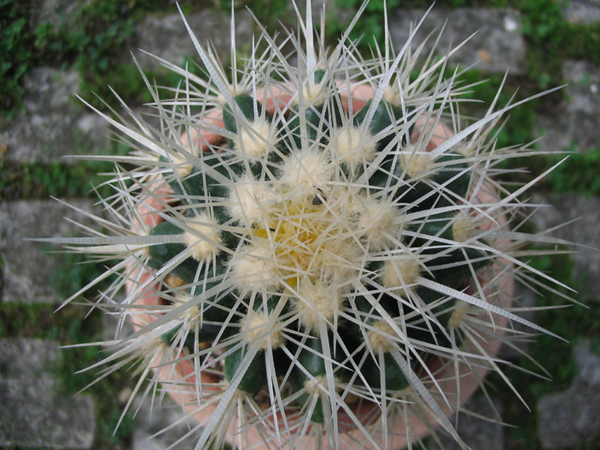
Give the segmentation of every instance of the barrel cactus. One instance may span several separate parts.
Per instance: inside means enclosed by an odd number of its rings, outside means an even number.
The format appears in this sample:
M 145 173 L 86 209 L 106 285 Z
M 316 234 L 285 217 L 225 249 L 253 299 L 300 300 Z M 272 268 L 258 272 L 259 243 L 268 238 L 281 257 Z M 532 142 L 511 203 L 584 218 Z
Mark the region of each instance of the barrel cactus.
M 456 77 L 442 78 L 448 57 L 423 59 L 423 46 L 411 48 L 415 30 L 404 47 L 395 49 L 389 36 L 370 60 L 359 55 L 347 31 L 333 49 L 325 49 L 323 35 L 314 31 L 310 1 L 304 18 L 298 12 L 300 33 L 290 33 L 280 45 L 264 31 L 241 68 L 233 50 L 231 71 L 223 66 L 211 48 L 201 44 L 187 25 L 206 73 L 202 78 L 163 60 L 163 64 L 183 76 L 178 88 L 163 91 L 146 81 L 154 99 L 152 121 L 121 104 L 131 118 L 103 115 L 122 135 L 133 151 L 127 156 L 103 158 L 115 162 L 114 196 L 101 201 L 111 218 L 92 216 L 109 231 L 84 238 L 59 239 L 73 250 L 120 261 L 95 283 L 116 273 L 116 278 L 100 299 L 137 327 L 133 335 L 112 344 L 117 350 L 102 363 L 112 363 L 111 371 L 141 357 L 140 382 L 151 379 L 146 395 L 158 384 L 180 402 L 189 416 L 199 417 L 201 429 L 197 447 L 274 448 L 391 448 L 413 444 L 423 431 L 441 427 L 465 447 L 447 417 L 460 409 L 467 390 L 462 381 L 470 378 L 480 383 L 487 370 L 502 373 L 495 351 L 514 321 L 527 324 L 532 330 L 544 331 L 510 312 L 512 280 L 533 269 L 515 257 L 520 246 L 535 237 L 508 229 L 522 205 L 517 198 L 529 185 L 511 193 L 499 184 L 500 162 L 529 153 L 528 147 L 497 149 L 495 133 L 503 114 L 516 104 L 496 109 L 497 99 L 482 119 L 470 120 L 460 115 L 461 96 L 467 89 Z M 124 300 L 118 301 L 122 287 L 128 288 Z M 284 56 L 293 47 L 293 59 Z

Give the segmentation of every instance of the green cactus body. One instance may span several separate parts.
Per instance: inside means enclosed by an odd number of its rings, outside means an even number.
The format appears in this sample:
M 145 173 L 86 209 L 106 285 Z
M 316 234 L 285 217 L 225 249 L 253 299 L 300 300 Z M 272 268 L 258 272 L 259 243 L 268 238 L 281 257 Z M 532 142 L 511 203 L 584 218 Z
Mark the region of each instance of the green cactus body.
M 263 351 L 259 351 L 246 370 L 243 374 L 237 388 L 239 390 L 251 394 L 255 394 L 267 384 L 267 376 L 266 367 L 264 363 L 264 358 Z M 239 371 L 240 364 L 248 348 L 242 347 L 229 354 L 225 360 L 224 369 L 225 379 L 230 382 Z
M 304 121 L 300 120 L 300 108 L 293 106 L 289 118 L 280 120 L 276 133 L 253 128 L 262 112 L 260 104 L 247 95 L 233 97 L 243 116 L 235 118 L 229 106 L 222 107 L 225 128 L 239 137 L 228 141 L 232 153 L 211 153 L 211 165 L 231 181 L 225 183 L 212 177 L 193 174 L 182 180 L 170 181 L 176 192 L 191 200 L 205 198 L 208 205 L 223 198 L 236 199 L 242 206 L 229 208 L 229 215 L 214 215 L 223 229 L 232 222 L 238 225 L 237 232 L 224 231 L 224 235 L 235 235 L 230 252 L 244 255 L 238 261 L 216 256 L 217 270 L 235 281 L 239 276 L 238 295 L 267 298 L 271 305 L 289 301 L 293 307 L 281 309 L 279 315 L 298 316 L 286 326 L 287 332 L 295 334 L 309 333 L 308 348 L 300 351 L 297 360 L 279 359 L 280 371 L 292 373 L 296 391 L 306 390 L 298 399 L 299 404 L 305 404 L 314 393 L 307 388 L 342 369 L 333 362 L 326 364 L 319 333 L 323 326 L 337 336 L 362 336 L 363 347 L 353 358 L 368 384 L 365 389 L 381 389 L 382 370 L 387 392 L 401 391 L 408 386 L 407 376 L 389 352 L 382 351 L 382 361 L 364 340 L 381 340 L 391 329 L 377 325 L 398 317 L 398 327 L 404 322 L 408 334 L 388 344 L 397 347 L 413 338 L 442 343 L 447 349 L 458 346 L 439 327 L 446 326 L 452 313 L 451 302 L 429 310 L 431 324 L 424 324 L 416 311 L 444 297 L 426 288 L 414 286 L 416 280 L 402 278 L 402 271 L 381 260 L 382 246 L 396 247 L 395 240 L 403 242 L 405 258 L 419 251 L 418 274 L 460 290 L 476 271 L 488 264 L 484 252 L 475 248 L 482 242 L 475 240 L 469 246 L 453 249 L 453 213 L 426 214 L 406 226 L 406 237 L 397 223 L 403 221 L 402 207 L 408 198 L 419 212 L 450 205 L 465 197 L 470 181 L 463 155 L 448 153 L 438 158 L 433 176 L 413 178 L 403 173 L 397 155 L 409 145 L 412 126 L 401 127 L 412 119 L 412 111 L 402 116 L 402 110 L 382 100 L 375 109 L 366 131 L 371 141 L 368 149 L 360 148 L 361 141 L 354 139 L 363 126 L 371 101 L 352 117 L 341 115 L 336 86 L 322 88 L 333 93 L 313 107 L 305 97 Z M 242 377 L 238 389 L 252 396 L 267 386 L 265 348 L 261 348 Z M 293 140 L 283 138 L 272 145 L 264 145 L 263 153 L 253 159 L 246 177 L 234 152 L 244 152 L 241 132 L 253 137 L 251 154 L 269 136 L 291 136 Z M 344 279 L 367 269 L 375 275 L 374 281 L 393 290 L 382 298 L 378 287 L 366 285 L 371 295 L 366 297 L 349 286 L 338 286 Z M 151 247 L 151 267 L 161 268 L 186 249 L 185 244 L 171 243 Z M 171 270 L 188 283 L 196 283 L 199 266 L 210 262 L 197 260 L 190 256 Z M 224 365 L 225 380 L 232 381 L 252 341 L 248 342 L 227 355 Z M 345 177 L 359 178 L 363 172 L 351 170 L 357 166 L 375 173 L 363 187 L 336 186 Z M 352 298 L 363 315 L 360 323 L 337 319 L 349 307 Z M 152 230 L 151 235 L 185 233 L 174 224 L 165 221 Z M 341 256 L 351 261 L 359 255 L 366 267 L 339 268 L 336 258 Z M 387 227 L 376 232 L 385 234 L 390 226 L 394 236 L 384 242 L 367 230 L 374 225 Z M 323 401 L 320 397 L 310 420 L 315 423 L 324 423 Z M 389 196 L 372 197 L 369 193 L 381 187 Z M 248 184 L 236 189 L 237 178 L 248 179 Z M 376 311 L 375 303 L 386 310 L 386 320 Z M 288 156 L 279 160 L 270 157 L 269 152 Z M 330 80 L 321 70 L 317 82 Z M 413 318 L 406 322 L 399 319 L 400 312 Z M 332 120 L 340 126 L 331 128 L 333 110 L 338 117 Z M 393 170 L 384 169 L 395 161 L 398 167 Z M 356 347 L 356 342 L 344 342 L 345 347 Z M 267 124 L 273 123 L 273 117 L 265 114 Z M 215 249 L 215 255 L 223 255 L 224 251 Z M 235 332 L 223 335 L 234 339 Z M 344 217 L 336 220 L 334 212 Z M 348 185 L 360 182 L 350 179 Z M 445 188 L 435 192 L 440 184 Z
M 228 192 L 227 187 L 222 185 L 215 177 L 221 176 L 228 178 L 232 177 L 228 171 L 239 173 L 243 170 L 238 165 L 229 161 L 224 161 L 222 156 L 218 156 L 207 154 L 201 154 L 197 161 L 201 164 L 200 168 L 194 166 L 191 172 L 182 178 L 178 178 L 170 182 L 170 185 L 174 192 L 189 203 L 197 205 L 198 201 L 206 197 L 206 186 L 210 186 L 210 191 L 213 196 L 218 197 Z M 165 161 L 164 156 L 161 160 Z

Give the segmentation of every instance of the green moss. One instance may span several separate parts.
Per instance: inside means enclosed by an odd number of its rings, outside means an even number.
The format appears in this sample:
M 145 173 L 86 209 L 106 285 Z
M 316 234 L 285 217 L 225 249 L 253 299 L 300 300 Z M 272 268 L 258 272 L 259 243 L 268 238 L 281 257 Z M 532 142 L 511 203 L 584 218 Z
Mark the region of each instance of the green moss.
M 519 8 L 522 13 L 522 31 L 528 43 L 528 54 L 526 60 L 527 71 L 530 77 L 536 81 L 542 89 L 555 85 L 562 84 L 562 64 L 565 59 L 585 59 L 600 65 L 600 56 L 597 50 L 600 46 L 600 25 L 583 25 L 570 23 L 566 20 L 562 10 L 562 3 L 554 0 L 527 0 L 519 3 Z
M 295 17 L 289 13 L 292 11 L 292 4 L 287 0 L 214 0 L 213 7 L 228 15 L 230 13 L 232 4 L 236 10 L 243 10 L 248 9 L 258 16 L 260 23 L 267 28 L 277 26 L 281 22 L 285 24 L 290 24 L 294 22 L 289 22 L 289 18 Z
M 573 192 L 588 196 L 595 195 L 600 197 L 600 179 L 598 175 L 600 172 L 600 148 L 595 148 L 585 153 L 581 153 L 568 149 L 572 152 L 567 155 L 554 155 L 545 158 L 543 167 L 550 167 L 568 156 L 568 158 L 544 180 L 543 187 L 556 194 Z
M 46 199 L 50 196 L 60 198 L 87 197 L 97 199 L 96 194 L 91 192 L 92 186 L 96 186 L 98 194 L 103 198 L 112 193 L 111 189 L 101 184 L 107 180 L 107 174 L 114 172 L 114 166 L 111 162 L 77 160 L 71 163 L 57 161 L 49 163 L 22 163 L 6 161 L 0 156 L 0 201 L 7 201 L 21 199 Z M 102 155 L 126 155 L 130 149 L 122 143 L 113 142 L 110 148 L 101 150 Z M 83 154 L 91 153 L 76 145 L 79 152 Z
M 4 270 L 3 272 L 4 266 L 4 261 L 2 257 L 0 255 L 0 298 L 2 298 L 3 288 L 4 284 L 3 277 Z
M 112 165 L 107 163 L 89 162 L 79 162 L 73 165 L 55 162 L 46 164 L 17 164 L 8 162 L 0 166 L 0 200 L 6 201 L 20 199 L 30 199 L 37 198 L 46 199 L 50 196 L 61 198 L 83 197 L 87 195 L 93 185 L 97 186 L 107 178 L 98 174 L 112 171 Z M 101 187 L 99 192 L 108 194 L 108 190 Z
M 368 50 L 376 42 L 382 45 L 384 36 L 384 25 L 381 19 L 383 11 L 387 10 L 389 12 L 400 5 L 399 0 L 371 0 L 350 35 L 350 39 L 358 42 L 359 47 Z M 331 10 L 328 18 L 327 33 L 330 39 L 335 40 L 344 32 L 349 24 L 349 22 L 339 22 L 339 14 Z M 346 15 L 351 18 L 354 17 L 354 13 L 359 9 L 364 0 L 336 0 L 336 6 L 341 9 L 352 13 Z
M 54 318 L 52 313 L 54 309 L 53 305 L 10 302 L 2 302 L 0 305 L 0 338 L 28 337 L 37 338 L 44 338 L 47 330 L 54 325 Z
M 0 0 L 0 46 L 1 50 L 0 55 L 0 112 L 0 130 L 3 126 L 3 121 L 10 119 L 20 104 L 24 91 L 22 80 L 31 65 L 32 52 L 30 43 L 31 37 L 28 32 L 30 1 Z
M 476 113 L 481 114 L 487 110 L 497 95 L 498 90 L 503 86 L 495 109 L 500 109 L 510 103 L 512 104 L 525 99 L 539 92 L 537 88 L 529 83 L 520 76 L 509 75 L 505 80 L 504 74 L 492 74 L 483 72 L 479 70 L 468 70 L 460 78 L 461 85 L 474 85 L 462 98 L 473 101 L 477 103 L 468 103 L 461 105 L 461 112 L 468 116 Z M 534 128 L 537 111 L 542 107 L 546 107 L 549 99 L 542 99 L 530 101 L 512 110 L 506 115 L 511 117 L 499 131 L 497 148 L 502 148 L 521 144 L 534 140 Z M 445 76 L 449 78 L 454 74 L 454 69 L 448 69 Z

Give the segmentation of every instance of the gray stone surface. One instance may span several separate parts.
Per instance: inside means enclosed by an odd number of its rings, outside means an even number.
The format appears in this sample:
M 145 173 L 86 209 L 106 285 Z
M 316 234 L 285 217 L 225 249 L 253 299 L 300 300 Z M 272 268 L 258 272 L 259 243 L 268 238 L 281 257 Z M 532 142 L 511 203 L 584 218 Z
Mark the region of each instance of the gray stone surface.
M 519 30 L 520 17 L 518 12 L 508 9 L 474 8 L 459 8 L 450 10 L 434 7 L 415 36 L 414 44 L 418 45 L 431 33 L 437 29 L 425 48 L 430 49 L 437 38 L 439 30 L 447 23 L 437 47 L 437 54 L 446 54 L 449 48 L 455 47 L 475 32 L 477 33 L 458 53 L 451 58 L 451 63 L 465 67 L 478 62 L 477 68 L 484 71 L 504 73 L 508 70 L 510 74 L 518 74 L 523 72 L 523 66 L 526 50 L 525 42 Z M 390 19 L 392 39 L 398 52 L 410 35 L 411 23 L 415 24 L 423 17 L 425 10 L 406 10 L 398 9 L 392 13 Z
M 58 343 L 33 339 L 2 339 L 0 345 L 0 447 L 13 445 L 26 448 L 30 447 L 56 449 L 90 449 L 93 443 L 95 427 L 95 409 L 92 399 L 84 394 L 74 397 L 62 395 L 57 391 L 58 383 L 52 372 L 52 365 L 59 356 Z
M 121 309 L 112 313 L 108 313 L 103 314 L 102 319 L 103 330 L 102 333 L 103 340 L 121 340 L 134 333 L 133 326 L 130 322 L 121 323 L 120 318 Z M 116 299 L 117 303 L 121 303 L 125 296 L 124 295 L 120 298 Z
M 573 23 L 582 24 L 587 24 L 600 23 L 600 0 L 571 0 L 566 2 L 564 12 L 566 19 Z
M 466 409 L 482 417 L 478 417 L 464 413 L 459 414 L 458 419 L 458 424 L 453 420 L 459 434 L 465 443 L 469 446 L 471 450 L 504 450 L 503 425 L 498 422 L 498 414 L 501 414 L 502 410 L 500 400 L 492 399 L 492 405 L 484 396 L 479 396 L 469 401 L 466 406 Z M 430 445 L 430 450 L 461 450 L 460 446 L 453 438 L 438 433 L 443 447 L 436 444 Z
M 31 0 L 30 19 L 30 24 L 33 29 L 37 28 L 42 23 L 48 23 L 58 28 L 59 27 L 71 24 L 74 18 L 73 12 L 75 11 L 78 6 L 84 3 L 71 0 Z
M 200 434 L 198 430 L 193 430 L 197 425 L 194 421 L 181 420 L 184 414 L 179 406 L 166 395 L 162 400 L 156 399 L 153 409 L 149 397 L 142 402 L 139 398 L 134 401 L 134 408 L 140 408 L 135 418 L 135 429 L 132 442 L 132 450 L 163 450 L 167 448 L 174 450 L 188 450 L 194 448 Z M 162 433 L 160 432 L 176 423 L 177 425 Z
M 70 155 L 93 154 L 108 147 L 108 125 L 104 120 L 81 103 L 74 95 L 79 86 L 79 75 L 73 71 L 62 71 L 50 68 L 36 68 L 27 75 L 24 82 L 26 92 L 23 99 L 24 112 L 17 114 L 0 137 L 0 144 L 7 147 L 6 160 L 16 162 L 54 162 L 63 156 Z
M 567 82 L 565 101 L 540 115 L 536 125 L 536 133 L 543 137 L 538 145 L 540 149 L 552 151 L 562 151 L 573 147 L 581 152 L 586 152 L 593 148 L 600 148 L 600 128 L 597 123 L 600 116 L 600 68 L 584 61 L 565 61 L 563 69 L 565 81 Z
M 599 230 L 600 216 L 600 198 L 593 196 L 586 198 L 577 194 L 564 194 L 549 197 L 544 199 L 538 196 L 533 199 L 533 203 L 544 203 L 549 206 L 538 209 L 534 214 L 533 218 L 538 230 L 547 230 L 565 223 L 574 219 L 578 220 L 555 230 L 550 235 L 581 245 L 571 247 L 574 252 L 573 257 L 576 264 L 574 275 L 575 290 L 579 290 L 579 294 L 591 299 L 600 300 L 600 250 L 600 234 Z M 578 298 L 577 294 L 573 295 Z
M 589 341 L 581 341 L 576 347 L 574 351 L 576 361 L 579 369 L 579 373 L 568 390 L 559 393 L 543 396 L 538 403 L 539 425 L 539 435 L 542 448 L 548 450 L 567 448 L 573 448 L 584 443 L 600 445 L 600 391 L 600 356 L 591 351 Z
M 576 345 L 573 351 L 576 363 L 577 363 L 579 374 L 579 379 L 583 381 L 588 386 L 596 388 L 600 388 L 600 354 L 592 352 L 591 342 L 588 340 L 583 340 Z
M 510 345 L 504 344 L 501 348 L 499 356 L 504 360 L 517 361 L 527 353 L 529 348 L 529 344 L 534 340 L 536 332 L 530 328 L 518 322 L 513 322 L 512 326 L 515 331 L 514 336 L 510 337 Z M 513 308 L 526 308 L 522 311 L 513 311 L 516 315 L 537 324 L 537 312 L 525 309 L 535 307 L 536 303 L 536 297 L 534 292 L 524 285 L 517 283 L 515 287 Z
M 133 41 L 132 49 L 139 49 L 160 57 L 178 66 L 182 67 L 186 57 L 190 58 L 202 66 L 197 52 L 180 14 L 176 13 L 162 17 L 148 16 L 138 23 Z M 186 19 L 198 40 L 205 48 L 209 39 L 216 49 L 219 55 L 229 54 L 230 44 L 230 21 L 229 16 L 206 9 L 186 15 Z M 247 11 L 237 11 L 236 16 L 236 44 L 240 49 L 249 48 L 253 31 L 254 23 Z M 155 70 L 161 66 L 159 61 L 139 51 L 133 51 L 143 70 L 151 69 Z
M 35 302 L 56 303 L 62 300 L 52 287 L 52 278 L 57 259 L 47 251 L 59 249 L 46 244 L 22 240 L 26 238 L 47 238 L 72 236 L 75 232 L 75 226 L 64 217 L 81 221 L 83 218 L 73 210 L 55 201 L 28 200 L 0 203 L 0 253 L 4 263 L 2 276 L 3 280 L 3 301 L 18 302 Z M 70 203 L 77 207 L 91 211 L 91 201 L 71 200 Z

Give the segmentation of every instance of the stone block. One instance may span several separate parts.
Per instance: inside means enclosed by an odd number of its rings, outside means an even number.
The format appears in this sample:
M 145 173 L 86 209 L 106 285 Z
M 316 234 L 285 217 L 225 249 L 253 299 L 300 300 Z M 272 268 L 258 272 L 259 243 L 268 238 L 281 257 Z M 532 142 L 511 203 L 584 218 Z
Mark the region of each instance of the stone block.
M 413 47 L 414 50 L 429 34 L 434 33 L 425 46 L 425 55 L 431 49 L 443 27 L 443 32 L 437 45 L 437 54 L 442 55 L 476 33 L 450 60 L 451 65 L 459 64 L 464 68 L 477 63 L 476 68 L 485 72 L 500 73 L 520 74 L 524 72 L 524 62 L 526 51 L 525 41 L 519 30 L 520 24 L 520 17 L 517 11 L 509 9 L 479 8 L 459 8 L 450 10 L 434 7 L 416 34 Z M 425 15 L 425 10 L 417 9 L 398 9 L 393 11 L 390 18 L 392 39 L 398 53 L 410 35 L 411 24 L 415 25 Z
M 5 131 L 0 136 L 0 144 L 6 148 L 5 160 L 18 163 L 55 162 L 64 156 L 94 154 L 109 147 L 109 135 L 107 122 L 80 102 L 74 95 L 79 86 L 79 75 L 74 71 L 63 71 L 51 68 L 35 68 L 24 79 L 25 91 L 23 102 L 24 112 L 20 112 L 8 123 Z M 69 162 L 69 158 L 63 161 Z
M 569 1 L 562 2 L 565 18 L 572 23 L 581 24 L 593 24 L 600 23 L 600 3 L 596 0 L 567 0 Z
M 537 230 L 547 230 L 557 227 L 550 235 L 579 244 L 571 246 L 575 262 L 574 287 L 579 293 L 591 299 L 600 300 L 600 254 L 600 234 L 597 227 L 600 222 L 600 199 L 596 196 L 586 197 L 573 193 L 550 196 L 546 198 L 539 196 L 533 198 L 532 203 L 548 205 L 538 209 L 533 216 L 533 220 L 537 226 Z M 559 226 L 570 221 L 574 221 L 564 226 Z
M 82 221 L 83 217 L 71 208 L 52 200 L 9 201 L 0 205 L 0 254 L 3 260 L 3 301 L 22 302 L 56 303 L 63 300 L 52 287 L 52 279 L 56 269 L 56 258 L 47 251 L 58 249 L 47 244 L 22 240 L 28 238 L 41 238 L 64 237 L 74 235 L 76 227 L 65 218 Z M 92 201 L 72 200 L 70 204 L 91 212 Z
M 74 12 L 81 2 L 75 2 L 71 0 L 31 0 L 30 19 L 30 26 L 35 30 L 41 23 L 48 23 L 58 28 L 68 25 L 72 25 Z
M 1 339 L 0 347 L 0 447 L 13 446 L 21 448 L 68 449 L 90 449 L 93 443 L 95 428 L 95 409 L 93 401 L 89 396 L 81 395 L 74 397 L 65 396 L 58 391 L 59 384 L 52 372 L 54 364 L 59 355 L 59 346 L 57 342 L 32 339 Z
M 546 151 L 562 151 L 568 149 L 574 149 L 584 153 L 592 149 L 600 149 L 600 127 L 598 127 L 598 117 L 600 117 L 600 68 L 586 61 L 565 61 L 563 67 L 564 77 L 567 84 L 565 95 L 565 100 L 550 110 L 540 114 L 535 127 L 536 134 L 542 137 L 537 147 Z
M 152 407 L 150 398 L 143 399 L 137 398 L 132 406 L 138 411 L 135 420 L 135 429 L 132 441 L 132 450 L 163 450 L 167 448 L 174 450 L 186 450 L 194 448 L 202 430 L 198 428 L 198 424 L 188 419 L 182 419 L 185 414 L 180 406 L 175 403 L 168 395 L 160 399 L 155 399 Z M 164 429 L 173 426 L 167 430 Z
M 537 334 L 536 331 L 518 322 L 513 322 L 512 326 L 515 331 L 515 335 L 509 338 L 511 343 L 502 345 L 499 357 L 505 360 L 516 361 L 526 354 L 529 348 L 529 344 L 536 338 L 531 336 Z M 530 289 L 518 282 L 515 287 L 513 308 L 531 308 L 536 306 L 536 294 Z M 520 317 L 533 323 L 537 323 L 537 311 L 516 311 L 515 314 Z
M 583 340 L 575 346 L 573 351 L 578 370 L 579 378 L 588 386 L 600 389 L 600 354 L 592 352 L 591 342 L 588 340 Z
M 577 345 L 574 351 L 579 373 L 568 390 L 554 394 L 543 396 L 540 400 L 537 407 L 539 418 L 538 430 L 542 449 L 549 450 L 580 447 L 591 448 L 593 444 L 600 445 L 600 386 L 600 356 L 591 351 L 589 341 L 584 340 Z
M 132 322 L 128 321 L 128 317 L 123 317 L 121 309 L 111 309 L 106 306 L 107 312 L 103 314 L 102 319 L 103 330 L 102 331 L 102 337 L 104 341 L 122 340 L 134 333 Z M 125 297 L 124 293 L 123 295 L 115 300 L 121 304 Z
M 468 401 L 465 408 L 475 414 L 460 413 L 457 418 L 451 422 L 455 425 L 459 435 L 471 450 L 504 450 L 503 426 L 499 421 L 498 417 L 502 410 L 502 406 L 499 400 L 492 399 L 492 404 L 486 397 L 480 396 Z M 429 450 L 461 450 L 460 445 L 452 438 L 440 432 L 438 432 L 443 448 L 434 443 Z
M 132 41 L 132 48 L 143 70 L 157 70 L 162 65 L 159 61 L 138 50 L 152 54 L 183 68 L 185 57 L 190 58 L 203 67 L 192 40 L 179 13 L 174 13 L 163 17 L 149 16 L 145 17 L 136 27 L 136 31 Z M 185 15 L 186 19 L 199 42 L 206 48 L 206 44 L 210 41 L 221 58 L 230 53 L 230 19 L 228 14 L 207 9 Z M 236 16 L 236 43 L 239 48 L 249 48 L 254 28 L 254 21 L 246 11 L 237 11 Z M 226 58 L 222 61 L 228 62 Z M 226 64 L 226 69 L 230 66 Z

